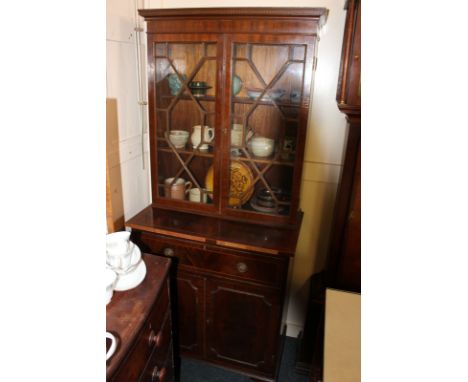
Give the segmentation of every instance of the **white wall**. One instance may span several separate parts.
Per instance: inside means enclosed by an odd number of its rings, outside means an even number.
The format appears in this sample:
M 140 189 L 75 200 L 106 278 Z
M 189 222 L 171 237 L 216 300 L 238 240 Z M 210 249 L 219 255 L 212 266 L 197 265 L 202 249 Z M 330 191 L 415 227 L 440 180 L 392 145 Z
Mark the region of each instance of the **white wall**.
M 135 0 L 107 0 L 107 37 L 106 41 L 107 55 L 107 70 L 106 74 L 107 98 L 115 98 L 117 102 L 119 141 L 114 143 L 115 150 L 120 150 L 120 160 L 118 153 L 114 151 L 109 153 L 109 168 L 111 172 L 119 164 L 122 177 L 123 201 L 126 220 L 150 204 L 149 167 L 149 157 L 147 133 L 143 135 L 145 147 L 143 162 L 142 137 L 142 124 L 140 113 L 137 73 L 136 47 L 135 32 Z M 138 0 L 140 9 L 144 3 Z M 143 61 L 142 68 L 144 74 L 145 71 Z M 144 33 L 142 39 L 143 44 L 145 40 Z M 146 117 L 143 121 L 146 127 Z
M 303 326 L 308 292 L 308 283 L 310 276 L 322 270 L 327 249 L 335 196 L 342 165 L 346 132 L 345 116 L 337 109 L 335 98 L 345 17 L 344 0 L 291 0 L 287 2 L 258 0 L 199 0 L 195 1 L 169 0 L 140 0 L 140 7 L 152 8 L 206 7 L 271 6 L 324 7 L 329 9 L 328 21 L 321 33 L 318 52 L 318 67 L 315 75 L 314 92 L 308 129 L 304 171 L 302 180 L 301 207 L 304 212 L 304 217 L 296 255 L 291 273 L 292 278 L 287 303 L 288 336 L 296 336 Z M 109 98 L 117 98 L 120 140 L 120 156 L 123 185 L 125 215 L 127 219 L 150 203 L 148 161 L 146 169 L 142 169 L 141 128 L 137 95 L 135 40 L 133 28 L 135 22 L 134 9 L 134 0 L 107 0 L 107 93 Z M 145 155 L 147 159 L 148 153 L 146 148 Z M 147 142 L 146 133 L 143 139 Z M 146 43 L 143 35 L 142 43 Z

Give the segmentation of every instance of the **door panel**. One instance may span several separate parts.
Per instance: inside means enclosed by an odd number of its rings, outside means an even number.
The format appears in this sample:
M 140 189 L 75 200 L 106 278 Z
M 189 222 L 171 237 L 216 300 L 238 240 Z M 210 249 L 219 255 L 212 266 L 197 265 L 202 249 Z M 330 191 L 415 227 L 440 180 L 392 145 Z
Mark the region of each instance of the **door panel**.
M 203 316 L 204 294 L 204 279 L 195 275 L 182 272 L 178 272 L 176 279 L 177 287 L 177 323 L 179 340 L 179 344 L 181 352 L 192 355 L 203 356 L 203 326 L 204 320 Z
M 207 281 L 206 297 L 207 311 L 207 359 L 219 361 L 229 365 L 246 367 L 265 372 L 274 372 L 275 368 L 278 334 L 280 330 L 280 292 L 272 288 L 252 286 L 248 284 L 212 279 Z

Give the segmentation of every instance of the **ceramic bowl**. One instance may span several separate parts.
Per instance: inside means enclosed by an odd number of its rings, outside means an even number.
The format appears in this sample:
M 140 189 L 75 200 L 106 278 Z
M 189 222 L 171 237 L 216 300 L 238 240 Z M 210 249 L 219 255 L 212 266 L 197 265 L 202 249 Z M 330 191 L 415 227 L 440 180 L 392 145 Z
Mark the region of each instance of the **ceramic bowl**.
M 202 81 L 192 81 L 194 82 L 190 82 L 189 87 L 191 90 L 191 91 L 194 96 L 202 96 L 206 95 L 207 90 L 211 88 L 206 82 Z
M 168 75 L 168 80 L 170 91 L 172 95 L 177 95 L 177 94 L 182 86 L 182 83 L 176 73 L 175 73 Z M 181 75 L 182 82 L 186 80 L 186 76 L 185 75 Z
M 232 91 L 233 95 L 237 95 L 240 91 L 242 87 L 242 81 L 240 77 L 236 75 L 233 76 L 232 85 Z
M 268 91 L 263 95 L 263 96 L 261 100 L 265 101 L 272 100 L 270 99 L 276 100 L 280 98 L 285 94 L 285 90 L 281 89 L 276 89 Z M 257 99 L 262 93 L 263 91 L 264 90 L 255 88 L 251 88 L 246 90 L 249 98 L 253 99 Z
M 277 200 L 282 201 L 289 201 L 290 199 L 289 195 L 281 189 L 276 187 L 271 187 L 271 192 L 266 188 L 262 188 L 256 195 L 256 201 L 258 206 L 265 207 L 275 207 L 275 201 L 272 194 L 273 193 Z
M 184 130 L 172 130 L 169 135 L 169 139 L 171 143 L 175 146 L 176 149 L 180 149 L 185 148 L 185 146 L 189 138 L 189 132 L 188 132 Z
M 274 140 L 269 138 L 261 137 L 255 137 L 250 140 L 249 145 L 252 152 L 255 156 L 260 157 L 268 157 L 273 153 L 274 147 Z
M 247 93 L 248 97 L 252 99 L 256 99 L 262 94 L 262 90 L 261 89 L 257 89 L 249 88 L 251 89 L 247 89 Z
M 106 305 L 111 301 L 113 294 L 114 289 L 117 279 L 117 273 L 112 270 L 108 268 L 106 268 L 105 276 L 106 286 Z

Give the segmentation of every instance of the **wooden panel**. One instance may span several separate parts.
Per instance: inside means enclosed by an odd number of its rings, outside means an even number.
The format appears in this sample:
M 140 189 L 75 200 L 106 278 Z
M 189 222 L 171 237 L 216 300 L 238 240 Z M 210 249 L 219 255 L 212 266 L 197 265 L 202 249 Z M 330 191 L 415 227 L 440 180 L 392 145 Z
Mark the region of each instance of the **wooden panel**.
M 122 230 L 124 227 L 124 216 L 123 199 L 119 154 L 119 141 L 117 115 L 117 100 L 108 98 L 106 101 L 106 207 L 107 229 L 109 233 Z
M 153 232 L 198 242 L 203 242 L 228 246 L 234 248 L 257 251 L 273 255 L 280 254 L 294 255 L 299 231 L 299 227 L 292 229 L 277 228 L 245 223 L 226 221 L 221 218 L 209 217 L 181 212 L 158 209 L 149 206 L 127 222 L 126 226 L 130 227 L 136 231 Z
M 270 257 L 258 255 L 254 255 L 244 252 L 224 250 L 213 246 L 208 246 L 214 250 L 208 250 L 204 247 L 198 246 L 194 246 L 188 243 L 183 243 L 149 234 L 144 233 L 139 236 L 139 245 L 143 244 L 144 250 L 153 253 L 167 256 L 177 258 L 177 264 L 186 267 L 193 268 L 193 271 L 205 273 L 217 273 L 224 276 L 231 276 L 256 282 L 270 284 L 274 286 L 281 287 L 286 277 L 288 265 L 288 257 Z
M 183 353 L 198 356 L 203 356 L 203 341 L 204 313 L 203 307 L 204 305 L 204 279 L 184 272 L 177 272 L 175 296 L 177 300 L 177 326 L 180 348 Z
M 160 331 L 160 336 L 158 342 L 154 346 L 151 356 L 141 376 L 140 382 L 170 381 L 167 377 L 170 365 L 166 365 L 168 357 L 173 355 L 168 353 L 171 351 L 171 334 L 170 315 L 168 314 L 164 323 Z
M 361 283 L 361 190 L 360 161 L 360 149 L 359 149 L 355 172 L 355 176 L 352 187 L 350 204 L 345 231 L 343 238 L 343 242 L 342 255 L 337 268 L 336 285 L 339 288 L 344 288 L 355 291 L 360 291 Z
M 329 382 L 361 382 L 361 350 L 360 341 L 361 333 L 360 294 L 352 293 L 331 289 L 327 289 L 326 294 L 325 330 L 324 351 L 324 381 Z
M 276 353 L 278 346 L 278 335 L 280 330 L 281 310 L 280 294 L 274 290 L 219 280 L 208 280 L 206 293 L 207 319 L 207 358 L 224 364 L 271 373 L 275 373 Z
M 340 72 L 337 93 L 337 100 L 339 109 L 347 114 L 360 115 L 360 108 L 361 102 L 360 98 L 361 66 L 361 29 L 360 25 L 361 9 L 360 0 L 350 0 L 348 3 L 348 8 L 343 43 Z

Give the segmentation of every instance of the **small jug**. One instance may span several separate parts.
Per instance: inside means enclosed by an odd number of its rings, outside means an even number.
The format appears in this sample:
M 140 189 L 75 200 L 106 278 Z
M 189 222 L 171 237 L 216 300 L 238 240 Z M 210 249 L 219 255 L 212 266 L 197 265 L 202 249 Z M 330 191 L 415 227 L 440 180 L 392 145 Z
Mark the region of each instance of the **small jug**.
M 204 134 L 203 141 L 204 143 L 199 147 L 198 147 L 202 141 L 202 127 L 201 125 L 197 125 L 193 127 L 193 132 L 191 136 L 191 142 L 194 149 L 207 150 L 208 150 L 208 143 L 212 142 L 214 138 L 215 134 L 214 128 L 212 128 L 208 126 L 204 126 Z
M 178 179 L 171 178 L 167 178 L 164 183 L 165 197 L 169 198 L 176 199 L 184 200 L 186 195 L 189 191 L 192 186 L 192 183 L 182 178 L 176 178 Z

